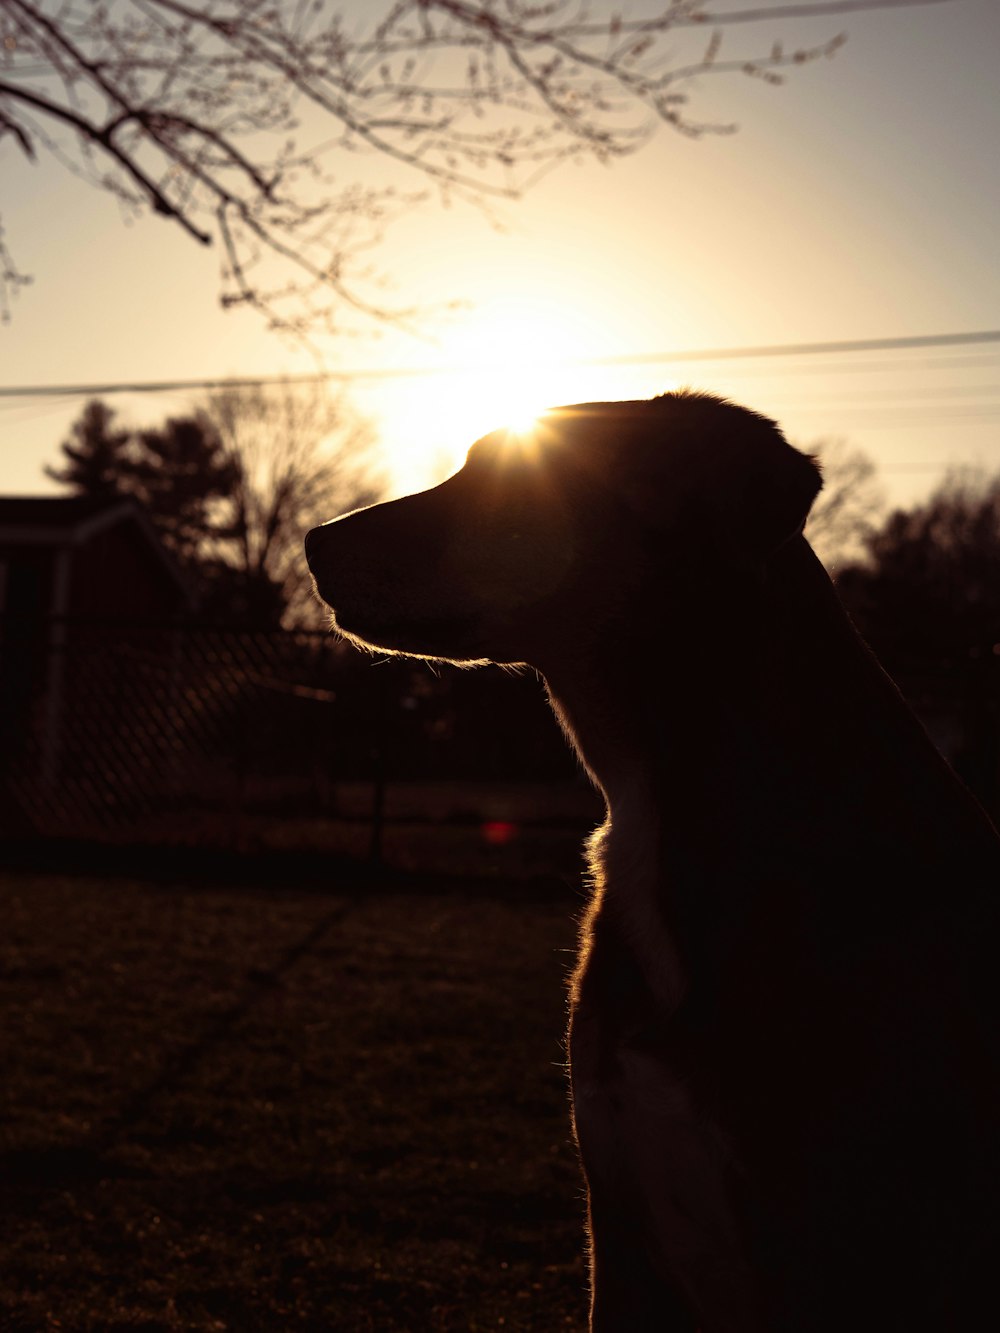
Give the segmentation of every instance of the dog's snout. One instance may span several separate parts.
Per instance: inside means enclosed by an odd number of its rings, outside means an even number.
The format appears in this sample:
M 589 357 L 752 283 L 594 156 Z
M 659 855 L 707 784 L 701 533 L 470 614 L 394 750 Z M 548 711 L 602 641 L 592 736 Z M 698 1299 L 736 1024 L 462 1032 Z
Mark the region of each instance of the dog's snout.
M 311 565 L 318 553 L 328 532 L 327 525 L 312 528 L 305 536 L 305 549 L 307 561 Z

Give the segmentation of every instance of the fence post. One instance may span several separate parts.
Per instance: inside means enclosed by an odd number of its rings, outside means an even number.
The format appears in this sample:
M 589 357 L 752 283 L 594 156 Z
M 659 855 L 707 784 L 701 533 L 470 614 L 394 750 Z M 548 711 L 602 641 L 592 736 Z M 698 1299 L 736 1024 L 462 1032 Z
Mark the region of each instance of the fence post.
M 373 772 L 372 821 L 369 859 L 372 864 L 381 865 L 385 814 L 387 774 L 388 722 L 388 702 L 389 692 L 386 673 L 382 673 L 377 693 L 374 738 L 372 749 Z
M 53 559 L 51 592 L 46 649 L 46 672 L 41 741 L 41 781 L 44 789 L 50 790 L 57 781 L 61 738 L 66 659 L 67 625 L 66 617 L 68 609 L 71 553 L 69 547 L 61 546 L 56 548 Z

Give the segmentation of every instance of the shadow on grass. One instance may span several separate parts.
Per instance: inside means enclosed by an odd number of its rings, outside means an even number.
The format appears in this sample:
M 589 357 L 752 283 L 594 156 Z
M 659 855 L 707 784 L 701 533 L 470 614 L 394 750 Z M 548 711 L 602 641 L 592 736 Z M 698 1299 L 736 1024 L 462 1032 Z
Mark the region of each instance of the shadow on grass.
M 9 1017 L 3 1033 L 3 1226 L 0 1230 L 0 1324 L 6 1330 L 66 1329 L 417 1330 L 580 1328 L 584 1323 L 580 1182 L 570 1132 L 562 1065 L 563 983 L 573 941 L 572 898 L 563 886 L 531 898 L 520 884 L 451 882 L 448 891 L 367 870 L 338 884 L 328 866 L 324 894 L 235 876 L 222 886 L 158 875 L 155 880 L 4 874 L 0 893 L 8 928 L 0 945 L 0 998 Z

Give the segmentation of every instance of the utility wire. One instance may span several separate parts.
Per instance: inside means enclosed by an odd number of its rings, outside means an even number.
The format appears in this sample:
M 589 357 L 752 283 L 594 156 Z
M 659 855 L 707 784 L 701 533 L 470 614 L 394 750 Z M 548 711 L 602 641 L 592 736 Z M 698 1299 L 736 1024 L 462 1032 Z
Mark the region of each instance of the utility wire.
M 580 365 L 618 365 L 684 361 L 708 361 L 733 359 L 917 349 L 929 347 L 962 346 L 1000 342 L 1000 329 L 970 332 L 886 338 L 712 349 L 593 358 L 579 361 Z
M 707 362 L 738 359 L 771 358 L 979 345 L 1000 343 L 1000 329 L 945 334 L 673 351 L 533 362 L 534 367 L 588 367 Z M 433 377 L 465 373 L 482 373 L 487 367 L 477 364 L 434 367 L 364 368 L 289 375 L 201 379 L 20 386 L 0 386 L 0 399 L 57 397 L 106 396 L 123 393 L 143 394 L 195 390 L 262 387 L 278 384 L 296 384 Z M 502 358 L 495 368 L 501 370 L 509 363 Z

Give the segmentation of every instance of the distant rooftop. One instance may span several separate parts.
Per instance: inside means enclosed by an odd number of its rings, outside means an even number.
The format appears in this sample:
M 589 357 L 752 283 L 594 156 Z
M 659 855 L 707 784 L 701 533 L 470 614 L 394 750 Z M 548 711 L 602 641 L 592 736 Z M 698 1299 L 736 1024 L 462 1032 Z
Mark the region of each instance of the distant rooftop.
M 15 549 L 30 547 L 66 548 L 85 545 L 100 533 L 123 522 L 139 533 L 172 581 L 180 587 L 186 597 L 190 598 L 190 590 L 178 565 L 165 546 L 141 504 L 130 497 L 118 495 L 99 497 L 77 496 L 0 496 L 0 543 Z
M 97 497 L 75 496 L 0 496 L 0 527 L 59 529 L 69 533 L 95 516 L 119 507 L 127 501 L 122 496 Z

